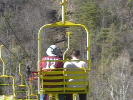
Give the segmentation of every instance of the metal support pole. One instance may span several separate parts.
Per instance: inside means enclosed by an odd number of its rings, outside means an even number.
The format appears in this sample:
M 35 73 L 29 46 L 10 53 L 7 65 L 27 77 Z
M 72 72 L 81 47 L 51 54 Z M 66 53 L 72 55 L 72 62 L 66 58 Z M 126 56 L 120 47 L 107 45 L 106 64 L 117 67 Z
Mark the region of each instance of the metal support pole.
M 40 68 L 41 54 L 41 49 L 42 39 L 41 41 L 42 35 L 42 31 L 43 27 L 41 27 L 38 33 L 38 56 L 37 69 L 39 75 L 37 76 L 40 76 Z M 38 93 L 40 96 L 40 77 L 38 77 Z
M 63 55 L 63 60 L 65 60 L 65 55 L 70 48 L 70 36 L 71 32 L 67 32 L 68 41 L 67 45 L 68 43 L 68 46 L 66 50 Z
M 75 93 L 73 95 L 73 100 L 79 100 L 79 94 Z
M 13 81 L 13 87 L 12 85 L 13 89 L 13 96 L 15 97 L 16 96 L 15 91 L 15 81 L 14 77 L 12 77 Z
M 62 7 L 62 22 L 65 23 L 65 0 L 62 0 L 62 5 L 61 3 Z
M 23 83 L 23 78 L 21 72 L 21 64 L 19 62 L 19 73 L 21 82 L 21 86 Z
M 3 75 L 5 75 L 5 63 L 3 59 L 2 58 L 2 47 L 5 45 L 1 45 L 0 48 L 0 60 L 2 61 L 3 67 Z

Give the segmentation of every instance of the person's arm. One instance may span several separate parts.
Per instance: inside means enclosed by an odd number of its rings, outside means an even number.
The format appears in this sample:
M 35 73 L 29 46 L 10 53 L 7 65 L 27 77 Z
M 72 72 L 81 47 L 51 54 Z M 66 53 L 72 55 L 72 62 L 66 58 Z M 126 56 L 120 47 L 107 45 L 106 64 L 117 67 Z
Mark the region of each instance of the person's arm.
M 86 62 L 84 62 L 84 67 L 87 68 L 88 68 L 88 66 Z
M 85 73 L 87 70 L 88 66 L 86 62 L 83 62 L 83 66 Z
M 58 68 L 63 68 L 64 62 L 62 61 L 56 61 L 55 63 L 55 67 Z M 60 57 L 59 60 L 62 60 Z
M 56 62 L 55 66 L 57 67 L 55 68 L 63 68 L 63 62 L 59 61 L 60 62 Z
M 68 68 L 72 68 L 72 64 L 69 62 L 65 62 L 63 68 L 67 69 Z
M 37 80 L 38 76 L 38 72 L 34 72 L 30 73 L 33 74 L 29 77 L 29 81 L 36 80 Z
M 43 57 L 40 63 L 40 70 L 45 70 L 45 68 L 47 64 L 45 60 L 45 56 L 44 59 Z
M 63 68 L 67 68 L 68 66 L 67 62 L 65 62 Z

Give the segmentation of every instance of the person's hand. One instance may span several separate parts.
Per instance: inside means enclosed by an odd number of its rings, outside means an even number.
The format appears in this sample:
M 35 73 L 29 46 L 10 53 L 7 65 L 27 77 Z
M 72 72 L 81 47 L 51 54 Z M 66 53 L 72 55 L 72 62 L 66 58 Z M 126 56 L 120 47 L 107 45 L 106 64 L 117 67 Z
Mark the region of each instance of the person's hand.
M 33 77 L 29 77 L 29 81 L 32 81 L 37 79 L 37 76 Z

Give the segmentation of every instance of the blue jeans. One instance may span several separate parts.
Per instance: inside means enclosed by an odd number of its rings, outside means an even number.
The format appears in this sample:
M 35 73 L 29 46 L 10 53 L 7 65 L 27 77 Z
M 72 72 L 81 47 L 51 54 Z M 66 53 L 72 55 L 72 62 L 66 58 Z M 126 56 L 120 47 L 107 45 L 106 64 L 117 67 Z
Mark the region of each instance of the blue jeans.
M 40 100 L 46 100 L 47 95 L 45 94 L 41 94 L 40 96 Z
M 59 100 L 67 100 L 65 99 L 66 97 L 65 96 L 67 95 L 63 94 L 59 94 Z
M 40 96 L 40 100 L 48 100 L 48 95 L 46 94 L 41 94 Z M 65 100 L 65 95 L 63 94 L 59 94 L 59 100 Z
M 86 94 L 79 94 L 79 100 L 87 100 L 86 96 L 88 95 Z M 64 100 L 73 100 L 73 95 L 71 94 L 66 94 L 66 99 Z

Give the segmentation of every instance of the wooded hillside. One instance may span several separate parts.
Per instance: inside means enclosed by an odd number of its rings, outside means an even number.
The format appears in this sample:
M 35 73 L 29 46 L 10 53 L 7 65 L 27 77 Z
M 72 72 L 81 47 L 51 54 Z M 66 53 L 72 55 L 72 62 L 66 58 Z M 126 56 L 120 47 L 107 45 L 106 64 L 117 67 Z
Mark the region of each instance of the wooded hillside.
M 68 0 L 68 5 L 66 15 L 66 19 L 72 21 L 76 23 L 80 23 L 85 25 L 91 30 L 92 42 L 91 54 L 92 62 L 92 70 L 89 75 L 90 79 L 90 89 L 89 100 L 133 100 L 133 94 L 132 96 L 133 90 L 133 0 Z M 2 55 L 5 60 L 6 64 L 6 72 L 10 75 L 14 75 L 18 77 L 18 67 L 19 63 L 23 63 L 22 68 L 24 76 L 27 77 L 27 67 L 29 66 L 31 70 L 36 70 L 37 54 L 37 34 L 39 29 L 42 25 L 55 22 L 61 20 L 61 8 L 59 4 L 60 0 L 0 0 L 0 44 L 3 44 L 5 47 L 2 52 Z M 67 44 L 67 37 L 65 34 L 66 31 L 73 31 L 73 33 L 77 33 L 79 35 L 72 35 L 76 37 L 71 37 L 71 48 L 77 48 L 82 51 L 82 56 L 85 57 L 85 47 L 81 46 L 86 44 L 85 39 L 86 35 L 80 33 L 84 33 L 82 29 L 70 28 L 54 28 L 46 30 L 47 34 L 42 37 L 47 37 L 44 42 L 48 41 L 44 46 L 44 50 L 51 44 L 55 43 L 60 46 L 64 51 Z M 0 65 L 0 70 L 2 70 L 2 65 Z M 42 57 L 44 55 L 46 55 L 44 51 Z M 19 83 L 19 80 L 16 81 Z

